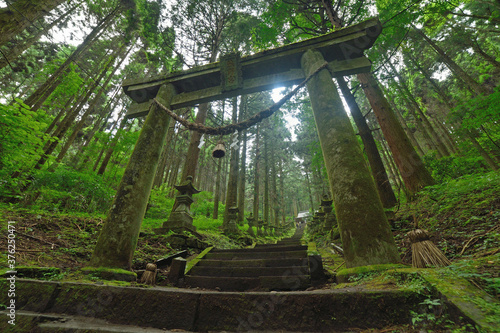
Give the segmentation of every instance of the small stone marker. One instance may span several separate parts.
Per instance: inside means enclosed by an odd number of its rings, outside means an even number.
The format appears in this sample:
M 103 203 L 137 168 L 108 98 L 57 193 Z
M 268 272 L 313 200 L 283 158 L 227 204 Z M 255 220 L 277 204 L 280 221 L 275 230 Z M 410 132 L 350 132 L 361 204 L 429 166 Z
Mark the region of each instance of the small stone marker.
M 175 258 L 172 262 L 171 268 L 169 272 L 168 277 L 169 281 L 173 283 L 173 284 L 177 284 L 178 283 L 180 279 L 184 278 L 185 268 L 186 268 L 187 260 L 186 260 L 182 258 Z

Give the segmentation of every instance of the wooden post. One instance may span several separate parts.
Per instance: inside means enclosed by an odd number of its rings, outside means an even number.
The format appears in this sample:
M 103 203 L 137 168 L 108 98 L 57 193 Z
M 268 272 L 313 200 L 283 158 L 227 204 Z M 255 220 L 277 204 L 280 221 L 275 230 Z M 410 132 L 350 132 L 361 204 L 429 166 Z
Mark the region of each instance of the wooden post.
M 392 234 L 373 180 L 364 159 L 353 129 L 328 70 L 323 69 L 310 80 L 307 84 L 317 129 L 324 158 L 332 193 L 345 255 L 346 264 L 347 268 L 376 264 L 397 263 L 401 261 Z M 309 50 L 303 54 L 301 61 L 302 68 L 306 76 L 311 74 L 326 61 L 319 51 Z
M 112 268 L 131 269 L 132 257 L 136 247 L 142 221 L 149 197 L 169 125 L 170 117 L 153 103 L 121 181 L 114 200 L 98 239 L 91 261 L 91 266 Z M 168 108 L 175 93 L 173 85 L 161 85 L 156 98 Z

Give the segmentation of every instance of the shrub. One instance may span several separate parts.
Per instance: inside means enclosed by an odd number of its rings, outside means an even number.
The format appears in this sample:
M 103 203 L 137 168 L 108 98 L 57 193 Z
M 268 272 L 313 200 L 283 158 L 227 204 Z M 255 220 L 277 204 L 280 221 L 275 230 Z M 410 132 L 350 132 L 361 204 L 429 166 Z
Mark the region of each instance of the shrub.
M 48 210 L 75 211 L 92 213 L 97 212 L 106 212 L 110 207 L 116 191 L 103 181 L 101 177 L 97 177 L 93 174 L 89 174 L 76 171 L 67 168 L 61 165 L 53 173 L 45 170 L 35 174 L 33 182 L 27 194 L 26 201 L 37 206 L 38 208 Z
M 451 180 L 465 175 L 477 173 L 482 173 L 489 170 L 481 157 L 465 157 L 449 156 L 437 159 L 433 156 L 424 156 L 424 162 L 431 172 L 434 179 L 439 183 Z
M 208 217 L 212 216 L 213 212 L 214 205 L 213 200 L 213 192 L 203 191 L 193 197 L 195 201 L 191 207 L 191 211 L 193 216 L 198 216 L 202 215 L 203 216 Z M 225 207 L 226 206 L 219 201 L 219 216 L 223 215 Z
M 4 105 L 0 104 L 0 197 L 7 198 L 18 195 L 26 180 L 19 177 L 13 178 L 11 177 L 14 172 L 19 172 L 19 174 L 26 174 L 40 157 L 42 152 L 42 146 L 47 137 L 43 132 L 50 118 L 43 111 L 33 112 L 25 105 L 19 101 L 13 105 Z
M 174 202 L 174 198 L 168 198 L 168 194 L 170 190 L 163 186 L 159 188 L 153 188 L 151 192 L 149 200 L 148 207 L 146 211 L 145 218 L 152 219 L 164 219 L 166 220 L 169 216 L 173 206 Z

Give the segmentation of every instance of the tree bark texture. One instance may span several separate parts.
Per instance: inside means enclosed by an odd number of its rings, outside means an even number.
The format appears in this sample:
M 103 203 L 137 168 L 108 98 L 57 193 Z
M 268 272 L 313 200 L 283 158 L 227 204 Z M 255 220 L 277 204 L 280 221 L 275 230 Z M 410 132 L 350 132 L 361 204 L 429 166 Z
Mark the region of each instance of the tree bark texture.
M 435 131 L 429 120 L 422 110 L 409 88 L 405 78 L 398 72 L 392 63 L 388 61 L 389 66 L 399 79 L 398 86 L 404 91 L 403 96 L 405 93 L 410 103 L 416 111 L 422 122 L 424 130 L 428 133 L 427 135 L 431 137 L 435 146 L 440 157 L 449 156 L 450 154 L 442 141 Z
M 410 193 L 414 194 L 424 187 L 434 184 L 434 180 L 411 144 L 402 127 L 375 79 L 372 74 L 368 73 L 358 74 L 358 78 L 367 97 L 374 111 L 374 113 L 391 150 L 394 159 L 404 181 L 405 185 Z
M 261 125 L 257 125 L 256 130 L 256 134 L 254 146 L 255 151 L 254 170 L 254 191 L 253 210 L 253 214 L 256 221 L 259 219 L 259 174 L 260 170 L 259 165 L 260 154 L 259 149 L 260 149 L 259 144 L 259 126 Z

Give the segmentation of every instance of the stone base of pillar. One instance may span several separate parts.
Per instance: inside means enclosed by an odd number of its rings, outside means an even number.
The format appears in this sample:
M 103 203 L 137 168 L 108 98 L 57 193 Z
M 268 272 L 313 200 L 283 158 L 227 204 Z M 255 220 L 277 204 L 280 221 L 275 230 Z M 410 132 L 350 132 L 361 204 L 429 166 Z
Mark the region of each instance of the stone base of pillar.
M 240 233 L 240 229 L 237 227 L 236 223 L 232 222 L 234 223 L 228 223 L 228 225 L 224 228 L 223 233 L 226 234 L 236 234 Z
M 167 225 L 165 222 L 161 228 L 157 228 L 153 230 L 156 234 L 166 234 L 172 231 L 177 234 L 191 233 L 199 239 L 203 239 L 204 237 L 196 231 L 196 227 L 192 225 L 176 225 L 178 226 L 171 225 Z
M 167 230 L 167 233 L 169 230 L 182 229 L 186 229 L 196 231 L 196 227 L 193 224 L 193 217 L 185 211 L 173 211 L 166 222 L 164 222 L 161 228 L 155 229 L 155 233 L 163 233 L 163 230 Z

